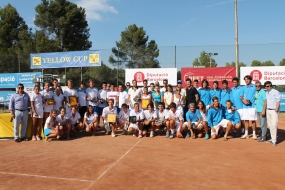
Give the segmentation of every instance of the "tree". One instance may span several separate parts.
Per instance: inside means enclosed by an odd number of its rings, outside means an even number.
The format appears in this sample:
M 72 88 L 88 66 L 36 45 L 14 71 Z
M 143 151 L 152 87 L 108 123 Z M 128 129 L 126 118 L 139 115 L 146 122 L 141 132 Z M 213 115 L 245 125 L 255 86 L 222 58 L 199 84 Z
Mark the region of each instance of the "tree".
M 109 56 L 109 62 L 115 66 L 120 65 L 124 65 L 129 68 L 159 68 L 160 64 L 156 58 L 159 56 L 159 50 L 157 45 L 155 41 L 151 39 L 148 43 L 149 38 L 146 33 L 142 26 L 138 28 L 135 24 L 128 26 L 126 30 L 121 32 L 121 40 L 116 42 L 116 47 L 113 47 L 112 50 L 113 55 Z
M 205 53 L 207 52 L 203 51 L 200 53 L 200 57 L 194 59 L 193 64 L 192 62 L 193 66 L 194 67 L 198 67 L 200 66 L 211 67 L 209 66 L 213 67 L 217 67 L 217 65 L 214 59 L 207 54 Z
M 284 58 L 280 61 L 279 65 L 281 66 L 285 66 L 285 58 Z
M 237 67 L 238 71 L 238 76 L 237 77 L 241 76 L 240 75 L 240 67 L 246 67 L 246 64 L 242 63 L 244 62 L 239 62 L 238 65 L 238 69 Z M 227 67 L 235 67 L 235 65 L 236 67 L 235 62 L 230 62 L 232 63 L 226 62 L 225 65 Z
M 29 65 L 29 53 L 32 52 L 32 37 L 31 28 L 30 30 L 21 16 L 20 16 L 15 8 L 9 4 L 4 7 L 5 8 L 0 8 L 0 72 L 10 72 L 29 71 Z
M 258 60 L 253 60 L 251 66 L 275 66 L 275 65 L 272 61 L 268 60 L 269 61 L 262 62 Z
M 275 64 L 271 61 L 269 60 L 264 62 L 263 61 L 262 66 L 275 66 Z
M 253 60 L 251 66 L 261 66 L 263 64 L 258 60 Z
M 34 24 L 40 29 L 36 31 L 37 52 L 56 51 L 64 51 L 87 50 L 90 48 L 92 44 L 89 40 L 90 35 L 88 25 L 86 18 L 85 9 L 79 7 L 74 3 L 70 2 L 67 0 L 42 0 L 40 4 L 35 8 L 36 14 Z

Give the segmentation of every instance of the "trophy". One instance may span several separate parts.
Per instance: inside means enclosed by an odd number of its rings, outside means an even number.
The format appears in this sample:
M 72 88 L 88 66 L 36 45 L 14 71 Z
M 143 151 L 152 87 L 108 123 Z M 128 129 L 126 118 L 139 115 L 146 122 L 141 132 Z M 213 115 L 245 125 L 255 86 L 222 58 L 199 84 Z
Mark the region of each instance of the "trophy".
M 97 102 L 97 98 L 95 97 L 94 96 L 91 100 L 91 102 L 96 103 Z

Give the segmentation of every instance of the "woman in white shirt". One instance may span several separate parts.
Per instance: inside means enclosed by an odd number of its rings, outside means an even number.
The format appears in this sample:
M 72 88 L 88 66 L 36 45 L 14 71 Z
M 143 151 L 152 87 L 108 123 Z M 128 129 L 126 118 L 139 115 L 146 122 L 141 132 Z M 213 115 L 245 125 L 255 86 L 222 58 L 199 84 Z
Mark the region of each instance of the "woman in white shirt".
M 89 105 L 87 108 L 87 110 L 85 114 L 84 115 L 84 124 L 86 127 L 86 132 L 88 133 L 92 131 L 93 130 L 92 136 L 95 136 L 95 133 L 98 126 L 98 122 L 97 120 L 98 116 L 96 112 L 94 112 L 93 106 Z
M 63 107 L 64 99 L 64 97 L 62 93 L 61 92 L 61 87 L 59 86 L 57 86 L 55 90 L 54 96 L 53 96 L 55 104 L 53 106 L 53 110 L 54 108 L 57 112 L 57 114 L 60 114 L 60 108 Z
M 183 115 L 183 108 L 182 106 L 184 103 L 185 96 L 184 98 L 181 94 L 181 89 L 180 87 L 176 87 L 176 93 L 172 95 L 172 103 L 173 101 L 176 105 L 176 109 L 181 111 Z
M 210 107 L 210 105 L 206 106 L 205 105 L 203 101 L 202 100 L 198 100 L 197 103 L 198 110 L 199 110 L 202 117 L 202 122 L 205 132 L 205 139 L 209 139 L 208 130 L 207 112 Z
M 169 109 L 169 105 L 172 103 L 173 89 L 171 85 L 169 83 L 167 86 L 167 90 L 164 94 L 164 98 L 165 108 L 168 109 Z
M 150 134 L 151 139 L 153 136 L 154 138 L 155 122 L 157 118 L 157 113 L 154 109 L 154 107 L 153 103 L 149 103 L 147 106 L 147 110 L 144 111 L 145 118 L 143 128 L 143 135 L 146 136 L 148 131 L 149 131 L 149 127 L 151 129 Z
M 46 137 L 46 141 L 50 142 L 53 139 L 51 138 L 56 138 L 58 135 L 58 128 L 56 128 L 57 124 L 56 118 L 57 114 L 55 109 L 52 109 L 49 116 L 46 120 L 44 128 L 44 134 Z
M 65 131 L 67 132 L 67 136 L 66 139 L 68 140 L 70 139 L 69 134 L 70 136 L 71 126 L 69 122 L 69 119 L 66 113 L 66 109 L 64 107 L 60 107 L 60 110 L 59 108 L 60 113 L 57 117 L 56 119 L 58 123 L 59 134 L 58 138 L 60 138 L 60 136 L 62 136 Z
M 48 82 L 45 82 L 44 89 L 42 92 L 42 94 L 44 101 L 44 115 L 43 120 L 44 124 L 47 118 L 48 116 L 49 118 L 50 113 L 53 108 L 54 102 L 50 102 L 55 100 L 53 99 L 54 93 L 50 90 L 50 86 Z
M 34 89 L 34 94 L 33 92 L 31 96 L 31 100 L 32 116 L 32 123 L 33 121 L 32 128 L 32 135 L 33 133 L 32 139 L 33 141 L 37 140 L 41 140 L 41 137 L 40 137 L 42 130 L 41 131 L 43 119 L 43 98 L 41 94 L 39 93 L 40 89 L 40 86 L 35 86 Z

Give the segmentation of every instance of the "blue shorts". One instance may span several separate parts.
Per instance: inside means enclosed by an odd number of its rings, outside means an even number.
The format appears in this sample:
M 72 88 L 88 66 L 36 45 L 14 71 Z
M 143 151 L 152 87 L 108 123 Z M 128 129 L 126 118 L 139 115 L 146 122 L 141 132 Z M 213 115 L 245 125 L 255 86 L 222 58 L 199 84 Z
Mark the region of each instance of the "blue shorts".
M 102 110 L 103 112 L 104 107 L 97 107 L 97 113 L 98 115 L 102 115 Z
M 93 111 L 97 113 L 98 115 L 98 106 L 93 106 Z
M 52 129 L 47 128 L 45 129 L 44 130 L 44 135 L 47 136 L 50 134 L 51 130 Z

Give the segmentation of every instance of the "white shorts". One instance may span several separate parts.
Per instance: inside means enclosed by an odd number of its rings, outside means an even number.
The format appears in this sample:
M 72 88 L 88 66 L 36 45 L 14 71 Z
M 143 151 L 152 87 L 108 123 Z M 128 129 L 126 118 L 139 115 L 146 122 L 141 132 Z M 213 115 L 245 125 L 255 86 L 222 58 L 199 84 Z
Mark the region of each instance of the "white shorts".
M 246 120 L 253 121 L 257 120 L 256 109 L 257 108 L 244 108 L 243 110 L 242 108 L 241 120 Z
M 243 109 L 238 109 L 237 111 L 240 117 L 240 119 L 242 119 Z
M 200 128 L 198 127 L 202 126 L 202 122 L 201 122 L 198 124 L 198 122 L 191 122 L 191 127 L 195 129 Z M 182 123 L 188 127 L 188 122 L 187 122 Z M 195 126 L 197 124 L 199 125 L 197 127 Z
M 228 122 L 231 122 L 228 120 L 224 119 L 217 125 L 212 127 L 216 130 L 215 131 L 214 133 L 211 128 L 211 135 L 216 135 L 214 134 L 218 135 L 218 130 L 219 132 L 220 127 L 225 128 L 227 127 Z
M 129 128 L 130 130 L 130 128 L 134 128 L 135 130 L 139 130 L 138 125 L 138 123 L 130 123 Z
M 180 122 L 179 121 L 175 121 L 175 127 L 177 132 L 180 126 Z

